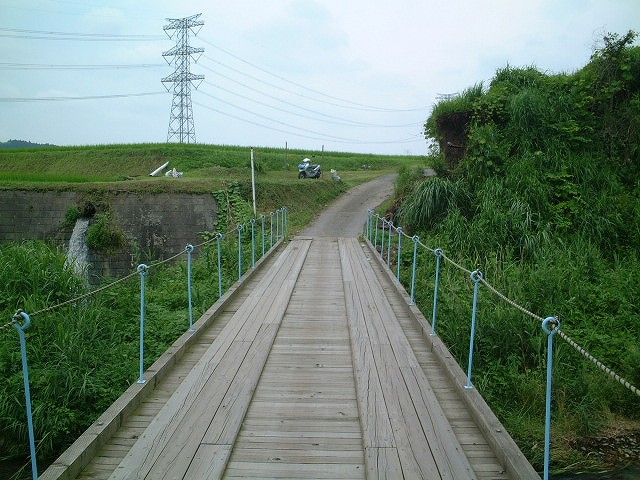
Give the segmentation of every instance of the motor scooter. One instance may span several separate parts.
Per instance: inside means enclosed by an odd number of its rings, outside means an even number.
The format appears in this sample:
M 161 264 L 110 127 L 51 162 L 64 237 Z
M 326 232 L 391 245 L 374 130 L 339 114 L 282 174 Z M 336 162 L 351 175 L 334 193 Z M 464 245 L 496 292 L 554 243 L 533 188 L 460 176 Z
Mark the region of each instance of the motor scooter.
M 302 163 L 298 164 L 298 172 L 299 170 L 298 177 L 299 179 L 310 178 L 316 179 L 321 177 L 322 173 L 321 166 L 318 164 L 311 164 L 309 159 L 305 158 Z

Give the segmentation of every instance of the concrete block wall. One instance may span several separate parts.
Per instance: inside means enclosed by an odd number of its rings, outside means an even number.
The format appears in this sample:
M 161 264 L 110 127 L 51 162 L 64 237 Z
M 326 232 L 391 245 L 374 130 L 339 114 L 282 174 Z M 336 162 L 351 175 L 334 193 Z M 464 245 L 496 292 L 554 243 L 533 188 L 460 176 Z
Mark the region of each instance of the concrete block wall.
M 72 192 L 47 192 L 13 191 L 0 190 L 0 242 L 31 240 L 54 240 L 67 243 L 71 232 L 63 229 L 66 213 L 70 207 L 76 204 L 77 194 Z
M 200 232 L 213 230 L 217 214 L 217 206 L 211 194 L 137 194 L 112 192 L 103 195 L 62 192 L 0 191 L 0 243 L 33 239 L 55 241 L 67 247 L 73 229 L 64 225 L 67 211 L 72 207 L 91 200 L 93 195 L 101 205 L 108 205 L 114 221 L 123 231 L 127 240 L 127 247 L 109 256 L 90 251 L 90 277 L 96 279 L 105 275 L 120 276 L 130 273 L 139 263 L 163 259 L 182 251 L 188 243 L 195 244 L 202 242 Z

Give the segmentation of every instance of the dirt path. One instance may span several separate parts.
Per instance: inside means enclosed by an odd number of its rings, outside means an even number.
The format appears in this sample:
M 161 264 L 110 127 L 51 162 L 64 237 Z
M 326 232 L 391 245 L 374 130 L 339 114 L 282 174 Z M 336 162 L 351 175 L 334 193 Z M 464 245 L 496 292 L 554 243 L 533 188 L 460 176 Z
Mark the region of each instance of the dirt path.
M 352 188 L 324 210 L 320 214 L 300 235 L 320 237 L 326 236 L 337 237 L 356 237 L 362 233 L 366 219 L 368 209 L 373 209 L 392 196 L 394 189 L 394 184 L 397 174 L 390 174 L 378 178 L 372 181 Z

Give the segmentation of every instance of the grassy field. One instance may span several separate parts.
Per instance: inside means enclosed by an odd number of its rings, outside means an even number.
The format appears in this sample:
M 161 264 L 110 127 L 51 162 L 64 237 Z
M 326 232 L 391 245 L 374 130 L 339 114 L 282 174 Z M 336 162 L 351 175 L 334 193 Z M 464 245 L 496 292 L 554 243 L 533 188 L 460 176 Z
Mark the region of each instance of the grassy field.
M 135 144 L 131 145 L 105 145 L 74 147 L 50 147 L 15 149 L 0 149 L 0 190 L 44 190 L 94 192 L 179 193 L 209 193 L 227 191 L 232 184 L 241 192 L 245 202 L 251 202 L 250 147 L 189 144 Z M 269 212 L 284 206 L 289 209 L 291 234 L 304 227 L 320 209 L 349 188 L 384 174 L 397 171 L 401 168 L 425 166 L 426 157 L 377 155 L 339 152 L 291 150 L 256 147 L 254 151 L 257 191 L 257 212 Z M 317 180 L 298 180 L 297 165 L 305 156 L 322 165 L 323 177 Z M 151 177 L 150 173 L 168 161 L 168 169 L 174 168 L 185 175 L 181 178 Z M 337 170 L 342 180 L 339 184 L 332 180 L 330 172 L 332 168 Z
M 250 179 L 250 147 L 189 144 L 137 144 L 133 145 L 112 145 L 73 147 L 53 147 L 0 150 L 0 189 L 45 189 L 66 190 L 89 189 L 110 189 L 134 191 L 151 191 L 202 192 L 217 188 L 226 181 Z M 255 147 L 254 154 L 256 169 L 261 180 L 272 183 L 287 182 L 292 179 L 297 179 L 297 165 L 305 156 L 322 165 L 325 178 L 330 178 L 330 169 L 336 168 L 343 180 L 349 185 L 362 182 L 403 165 L 410 166 L 424 164 L 424 157 L 412 156 L 398 156 L 277 149 Z M 149 177 L 150 172 L 166 162 L 170 162 L 168 167 L 184 173 L 184 178 Z
M 41 317 L 30 331 L 30 365 L 36 427 L 39 437 L 38 460 L 46 465 L 77 437 L 136 377 L 136 321 L 122 321 L 136 317 L 137 290 L 128 283 L 97 296 L 91 303 Z M 0 188 L 7 190 L 45 190 L 93 192 L 180 193 L 211 193 L 215 198 L 234 199 L 235 219 L 245 221 L 251 198 L 250 149 L 245 147 L 198 145 L 151 144 L 74 147 L 54 147 L 0 150 Z M 349 153 L 298 151 L 255 148 L 258 212 L 269 212 L 286 205 L 289 211 L 289 233 L 294 234 L 308 224 L 321 209 L 352 186 L 400 169 L 423 166 L 426 158 L 418 157 L 361 155 Z M 64 265 L 65 253 L 45 242 L 26 242 L 22 244 L 0 244 L 0 282 L 3 286 L 0 311 L 6 320 L 19 308 L 33 311 L 84 291 L 85 286 Z M 0 343 L 0 426 L 0 477 L 6 478 L 21 468 L 28 470 L 28 459 L 19 352 L 15 339 L 9 331 Z M 159 356 L 184 329 L 185 307 L 183 288 L 185 266 L 181 264 L 158 270 L 149 281 L 148 308 L 156 322 L 148 321 L 148 362 Z M 196 318 L 215 301 L 211 272 L 216 271 L 215 252 L 207 250 L 194 266 L 194 308 Z M 230 240 L 222 245 L 225 269 L 223 282 L 226 289 L 235 280 L 237 268 L 233 263 L 238 247 Z M 298 180 L 297 165 L 306 156 L 321 164 L 325 174 L 320 180 Z M 168 161 L 169 167 L 185 173 L 183 178 L 150 177 L 149 173 Z M 338 183 L 331 179 L 330 168 L 337 169 L 343 181 Z

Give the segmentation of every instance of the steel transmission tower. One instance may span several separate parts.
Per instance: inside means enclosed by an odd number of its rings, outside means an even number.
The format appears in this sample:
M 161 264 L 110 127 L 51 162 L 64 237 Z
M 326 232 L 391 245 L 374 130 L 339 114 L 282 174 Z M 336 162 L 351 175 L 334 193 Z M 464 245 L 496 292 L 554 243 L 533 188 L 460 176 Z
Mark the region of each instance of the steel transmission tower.
M 198 87 L 194 82 L 203 80 L 205 75 L 195 75 L 190 72 L 190 63 L 192 58 L 196 60 L 194 55 L 204 53 L 204 48 L 194 48 L 189 45 L 189 34 L 197 35 L 200 28 L 196 31 L 195 27 L 202 27 L 205 23 L 198 19 L 202 15 L 200 14 L 178 19 L 166 19 L 170 23 L 164 26 L 164 30 L 171 39 L 175 37 L 176 45 L 171 49 L 161 54 L 170 65 L 174 63 L 175 72 L 161 80 L 169 92 L 173 89 L 173 98 L 168 129 L 167 142 L 174 139 L 179 143 L 196 143 L 195 132 L 191 99 L 191 86 Z

